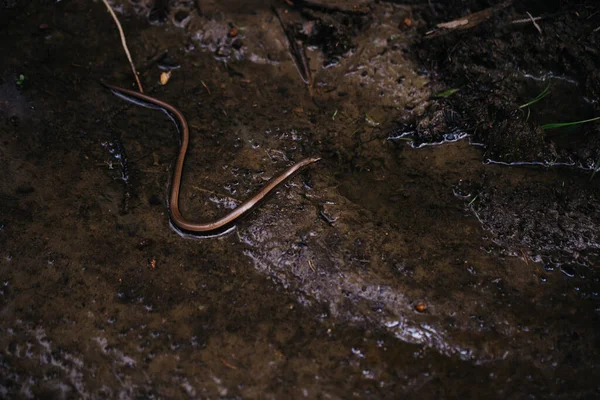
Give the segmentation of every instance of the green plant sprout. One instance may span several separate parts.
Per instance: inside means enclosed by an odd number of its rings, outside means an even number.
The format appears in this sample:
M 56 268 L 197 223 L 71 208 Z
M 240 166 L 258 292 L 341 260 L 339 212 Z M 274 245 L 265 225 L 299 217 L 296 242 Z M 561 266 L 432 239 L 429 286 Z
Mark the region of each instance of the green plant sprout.
M 475 201 L 478 197 L 478 195 L 477 195 L 468 203 L 467 207 L 468 206 L 470 207 Z
M 16 83 L 18 86 L 22 86 L 25 80 L 25 76 L 22 74 L 20 74 L 16 82 Z
M 551 83 L 548 83 L 548 84 L 544 90 L 540 93 L 533 99 L 526 103 L 519 106 L 519 109 L 524 109 L 522 108 L 528 107 L 538 102 L 548 95 L 550 93 L 549 88 L 550 90 Z

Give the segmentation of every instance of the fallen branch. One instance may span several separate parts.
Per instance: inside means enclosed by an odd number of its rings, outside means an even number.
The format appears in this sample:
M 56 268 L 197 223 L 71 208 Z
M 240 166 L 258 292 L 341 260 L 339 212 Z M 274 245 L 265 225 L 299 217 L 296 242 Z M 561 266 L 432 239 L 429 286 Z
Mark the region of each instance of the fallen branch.
M 140 93 L 144 93 L 142 86 L 140 81 L 135 67 L 131 56 L 127 46 L 125 36 L 123 30 L 119 21 L 116 15 L 107 0 L 102 0 L 115 22 L 119 31 L 122 45 L 127 57 L 138 86 Z
M 508 0 L 496 6 L 485 9 L 455 20 L 443 23 L 436 24 L 437 29 L 430 30 L 425 35 L 426 38 L 431 38 L 444 35 L 457 30 L 464 30 L 472 28 L 486 21 L 495 13 L 512 5 L 512 0 Z

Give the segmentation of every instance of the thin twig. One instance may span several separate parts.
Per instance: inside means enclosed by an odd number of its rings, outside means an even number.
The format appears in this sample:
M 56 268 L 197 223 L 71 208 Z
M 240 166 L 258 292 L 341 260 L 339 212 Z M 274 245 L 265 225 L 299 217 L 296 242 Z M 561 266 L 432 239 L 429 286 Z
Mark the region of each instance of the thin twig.
M 223 365 L 231 369 L 235 370 L 239 369 L 235 366 L 230 364 L 222 358 L 220 358 L 221 361 Z
M 131 56 L 127 46 L 125 36 L 123 30 L 119 21 L 116 15 L 107 0 L 102 0 L 115 22 L 119 31 L 122 45 L 127 57 L 130 64 L 139 89 L 140 93 L 144 93 L 142 86 L 140 81 L 135 67 Z
M 528 259 L 526 254 L 523 249 L 520 249 L 521 252 L 525 263 L 526 263 L 527 266 L 528 264 Z
M 275 162 L 274 161 L 270 154 L 269 153 L 265 148 L 264 150 L 266 154 L 269 158 L 271 161 L 271 162 Z
M 513 24 L 518 24 L 529 23 L 533 20 L 530 18 L 524 18 L 522 19 L 514 20 L 510 23 Z M 533 21 L 539 21 L 544 19 L 544 17 L 535 17 L 534 16 Z
M 541 29 L 540 27 L 535 20 L 531 14 L 528 11 L 526 12 L 530 19 L 533 24 L 536 28 L 540 34 L 541 35 L 543 34 Z
M 282 29 L 288 41 L 290 54 L 292 59 L 295 64 L 303 82 L 308 86 L 310 96 L 312 97 L 312 87 L 313 83 L 305 47 L 303 43 L 298 43 L 295 32 L 286 25 L 279 12 L 274 6 L 272 9 L 279 21 Z
M 425 38 L 429 39 L 447 34 L 451 32 L 470 29 L 486 21 L 496 13 L 512 5 L 513 0 L 507 0 L 495 6 L 471 14 L 464 17 L 447 22 L 437 24 L 435 28 L 425 33 Z
M 207 85 L 204 83 L 205 82 L 201 80 L 201 83 L 207 91 L 210 96 L 211 94 L 211 92 Z

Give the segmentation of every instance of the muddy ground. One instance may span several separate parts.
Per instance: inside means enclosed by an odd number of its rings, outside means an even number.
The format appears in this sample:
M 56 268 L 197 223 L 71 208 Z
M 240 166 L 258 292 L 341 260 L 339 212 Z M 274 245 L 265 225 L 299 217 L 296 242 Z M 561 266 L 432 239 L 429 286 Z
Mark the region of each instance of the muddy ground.
M 179 107 L 190 123 L 191 139 L 181 188 L 181 210 L 188 218 L 205 222 L 227 212 L 292 163 L 311 156 L 323 158 L 288 181 L 225 236 L 202 238 L 176 231 L 169 220 L 167 202 L 171 169 L 178 143 L 176 127 L 164 113 L 125 102 L 100 85 L 100 80 L 135 90 L 135 83 L 112 19 L 101 1 L 2 1 L 0 5 L 0 220 L 0 398 L 9 398 L 537 398 L 598 398 L 600 224 L 600 122 L 551 129 L 545 125 L 600 117 L 600 7 L 593 2 L 395 1 L 111 1 L 122 23 L 146 93 Z M 161 71 L 173 73 L 166 86 L 158 83 Z M 547 97 L 527 105 L 546 89 Z

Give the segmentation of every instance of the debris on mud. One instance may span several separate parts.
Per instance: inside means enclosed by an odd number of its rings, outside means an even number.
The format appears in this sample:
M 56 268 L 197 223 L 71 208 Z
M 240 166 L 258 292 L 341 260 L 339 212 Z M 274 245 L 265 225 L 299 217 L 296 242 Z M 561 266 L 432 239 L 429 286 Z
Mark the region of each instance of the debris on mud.
M 545 131 L 539 128 L 549 123 L 577 121 L 600 116 L 600 106 L 598 99 L 600 80 L 592 78 L 598 74 L 598 55 L 593 49 L 600 47 L 600 36 L 592 30 L 600 23 L 597 8 L 587 1 L 573 1 L 563 5 L 553 2 L 542 7 L 534 1 L 510 5 L 507 1 L 483 22 L 469 28 L 466 32 L 454 31 L 442 36 L 421 40 L 414 48 L 423 62 L 432 67 L 440 81 L 451 87 L 457 87 L 461 90 L 448 99 L 454 109 L 468 121 L 464 128 L 472 134 L 472 141 L 486 145 L 485 159 L 507 163 L 520 162 L 534 162 L 550 164 L 570 164 L 590 170 L 600 155 L 598 144 L 600 124 L 593 123 L 555 132 Z M 552 83 L 551 94 L 524 112 L 520 105 Z M 455 10 L 477 9 L 476 2 L 451 2 L 447 7 L 457 6 Z M 429 12 L 425 9 L 423 15 L 426 20 L 435 21 L 441 18 L 436 12 Z M 542 18 L 528 18 L 539 9 Z M 536 23 L 543 27 L 543 35 L 536 29 Z M 522 18 L 525 23 L 514 23 Z

